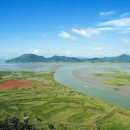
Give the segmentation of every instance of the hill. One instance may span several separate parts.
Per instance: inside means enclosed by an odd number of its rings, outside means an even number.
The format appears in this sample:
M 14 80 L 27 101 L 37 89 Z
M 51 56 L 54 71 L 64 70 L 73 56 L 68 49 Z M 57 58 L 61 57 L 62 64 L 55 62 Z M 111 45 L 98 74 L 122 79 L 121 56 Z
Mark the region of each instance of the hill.
M 42 57 L 44 56 L 40 56 L 33 54 L 26 54 L 22 55 L 18 57 L 5 61 L 8 62 L 81 62 L 84 60 L 72 57 L 59 56 L 55 56 L 48 58 Z
M 122 55 L 114 57 L 110 57 L 96 58 L 88 59 L 89 61 L 94 62 L 130 62 L 130 55 L 122 54 Z
M 73 57 L 59 56 L 53 56 L 49 58 L 45 58 L 44 56 L 40 56 L 33 54 L 25 54 L 23 55 L 22 55 L 18 57 L 5 61 L 8 62 L 130 62 L 130 55 L 123 54 L 119 56 L 114 57 L 110 57 L 96 58 L 77 58 Z
M 9 62 L 45 62 L 48 60 L 46 58 L 42 56 L 38 56 L 34 54 L 24 54 L 20 56 L 6 61 Z

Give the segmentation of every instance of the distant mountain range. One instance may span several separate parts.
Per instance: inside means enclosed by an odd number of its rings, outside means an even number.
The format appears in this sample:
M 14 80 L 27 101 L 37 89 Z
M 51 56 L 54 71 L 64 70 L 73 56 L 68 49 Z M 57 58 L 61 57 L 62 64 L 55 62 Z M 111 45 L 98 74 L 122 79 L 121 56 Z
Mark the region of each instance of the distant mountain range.
M 48 58 L 43 57 L 45 56 L 40 56 L 33 54 L 26 54 L 22 55 L 18 57 L 5 61 L 8 62 L 81 62 L 82 60 L 82 59 L 71 57 L 59 56 L 55 56 Z
M 130 62 L 130 55 L 123 54 L 119 56 L 113 57 L 96 58 L 77 58 L 73 57 L 59 56 L 53 56 L 49 58 L 45 58 L 44 56 L 40 56 L 33 54 L 26 54 L 22 55 L 18 57 L 5 61 L 8 62 Z
M 130 55 L 122 54 L 123 55 L 112 57 L 107 57 L 99 58 L 95 58 L 89 59 L 90 61 L 95 62 L 130 62 Z

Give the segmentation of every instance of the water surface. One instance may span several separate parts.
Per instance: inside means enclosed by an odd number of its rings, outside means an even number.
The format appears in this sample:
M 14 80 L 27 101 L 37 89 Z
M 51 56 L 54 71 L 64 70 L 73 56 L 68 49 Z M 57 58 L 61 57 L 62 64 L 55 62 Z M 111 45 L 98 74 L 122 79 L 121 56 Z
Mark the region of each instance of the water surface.
M 86 69 L 86 72 L 89 71 L 87 72 L 91 71 L 99 73 L 107 69 L 110 70 L 118 70 L 130 73 L 130 64 L 122 63 L 118 64 L 106 63 L 10 63 L 0 62 L 0 70 L 4 70 L 21 71 L 45 71 L 56 72 L 54 76 L 55 80 L 60 83 L 66 86 L 71 88 L 76 91 L 80 92 L 93 97 L 101 99 L 111 104 L 120 106 L 126 108 L 130 109 L 130 97 L 129 95 L 125 95 L 119 92 L 114 91 L 106 88 L 103 88 L 99 86 L 95 86 L 88 84 L 87 83 L 76 78 L 72 73 L 72 71 L 79 69 Z
M 74 66 L 67 66 L 59 68 L 59 70 L 57 70 L 54 77 L 56 81 L 62 84 L 71 88 L 76 91 L 80 92 L 93 97 L 101 99 L 111 104 L 123 107 L 129 109 L 130 109 L 130 95 L 126 95 L 122 93 L 108 89 L 109 88 L 103 88 L 99 86 L 95 86 L 88 84 L 87 83 L 76 78 L 72 73 L 74 70 L 81 69 L 85 69 L 89 71 L 94 71 L 101 72 L 100 67 L 104 68 L 105 69 L 116 69 L 118 70 L 130 72 L 130 67 L 129 69 L 130 64 L 116 64 L 108 63 L 104 64 L 94 63 L 85 63 L 80 65 Z M 103 72 L 103 69 L 102 70 Z

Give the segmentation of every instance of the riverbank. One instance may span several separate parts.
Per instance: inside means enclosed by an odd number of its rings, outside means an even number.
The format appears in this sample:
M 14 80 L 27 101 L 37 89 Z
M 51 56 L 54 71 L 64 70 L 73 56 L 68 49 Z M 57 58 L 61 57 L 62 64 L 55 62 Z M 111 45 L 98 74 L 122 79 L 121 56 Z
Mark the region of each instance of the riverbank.
M 89 84 L 94 86 L 98 86 L 100 88 L 104 88 L 111 89 L 111 90 L 120 92 L 126 95 L 130 95 L 130 89 L 129 82 L 130 84 L 129 80 L 126 80 L 126 78 L 128 79 L 130 77 L 129 74 L 121 72 L 120 73 L 118 72 L 107 72 L 107 73 L 102 71 L 97 73 L 91 71 L 91 70 L 90 68 L 88 72 L 86 69 L 77 69 L 79 70 L 74 70 L 72 73 L 76 78 L 81 80 Z
M 93 72 L 94 74 L 108 72 L 106 73 L 115 72 L 119 70 L 130 72 L 129 71 L 128 65 L 120 64 L 120 67 L 119 64 L 110 64 L 112 63 L 106 64 L 98 64 L 92 63 L 94 64 L 85 64 L 74 66 L 67 66 L 59 68 L 56 72 L 54 76 L 54 79 L 59 83 L 63 85 L 68 87 L 77 92 L 83 93 L 83 94 L 91 96 L 95 98 L 100 99 L 108 103 L 118 106 L 123 107 L 127 109 L 130 109 L 130 96 L 126 94 L 124 94 L 119 91 L 113 91 L 113 89 L 108 89 L 108 88 L 95 85 L 89 84 L 86 82 L 77 78 L 73 75 L 73 71 L 78 70 L 82 70 L 87 72 Z

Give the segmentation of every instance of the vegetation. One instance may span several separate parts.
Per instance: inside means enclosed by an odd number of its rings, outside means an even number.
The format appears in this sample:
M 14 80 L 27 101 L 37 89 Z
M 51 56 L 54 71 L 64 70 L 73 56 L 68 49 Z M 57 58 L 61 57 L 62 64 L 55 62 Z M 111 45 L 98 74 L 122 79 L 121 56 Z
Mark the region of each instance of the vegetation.
M 119 56 L 115 57 L 111 57 L 97 58 L 83 58 L 85 59 L 72 57 L 60 56 L 55 56 L 48 58 L 42 57 L 44 56 L 40 56 L 33 54 L 25 54 L 23 55 L 22 55 L 18 57 L 5 61 L 8 62 L 130 62 L 130 57 L 129 55 L 123 54 Z
M 98 76 L 106 78 L 105 79 L 104 83 L 112 86 L 116 86 L 121 87 L 125 86 L 130 85 L 130 74 L 123 72 L 116 72 L 112 73 L 100 73 L 95 75 Z
M 122 55 L 114 57 L 109 57 L 99 58 L 95 58 L 89 59 L 89 61 L 94 62 L 130 62 L 130 55 L 122 54 Z
M 8 60 L 5 62 L 81 62 L 85 60 L 81 59 L 80 59 L 72 57 L 59 56 L 55 56 L 48 58 L 42 57 L 44 56 L 40 56 L 33 54 L 26 54 L 19 56 L 19 57 Z
M 33 82 L 32 87 L 23 88 L 17 87 L 9 89 L 4 90 L 0 90 L 0 118 L 1 122 L 7 120 L 7 119 L 12 120 L 13 117 L 17 117 L 19 123 L 24 123 L 25 119 L 29 119 L 32 125 L 41 130 L 129 130 L 130 126 L 130 112 L 127 110 L 112 106 L 104 102 L 82 94 L 75 92 L 70 89 L 63 86 L 55 82 L 53 78 L 53 73 L 31 72 L 21 71 L 23 72 L 5 71 L 0 71 L 0 81 L 3 82 L 9 80 L 28 80 Z M 0 129 L 3 130 L 5 129 Z
M 35 126 L 30 123 L 28 119 L 24 120 L 24 122 L 20 122 L 19 118 L 15 117 L 11 117 L 13 118 L 8 118 L 3 121 L 0 122 L 0 130 L 38 130 Z

